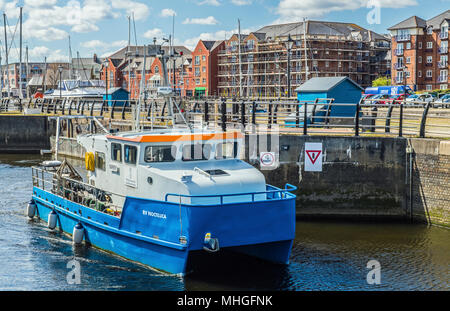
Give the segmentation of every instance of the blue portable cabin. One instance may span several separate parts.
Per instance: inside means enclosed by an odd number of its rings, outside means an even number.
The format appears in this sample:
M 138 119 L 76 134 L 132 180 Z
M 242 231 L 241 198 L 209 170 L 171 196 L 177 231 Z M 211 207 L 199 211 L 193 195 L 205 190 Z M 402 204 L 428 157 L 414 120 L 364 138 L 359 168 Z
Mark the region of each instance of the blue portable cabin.
M 343 106 L 331 104 L 330 117 L 354 117 L 356 112 L 356 104 L 360 101 L 362 93 L 364 89 L 348 77 L 316 77 L 309 80 L 296 89 L 298 95 L 297 97 L 300 104 L 300 115 L 303 115 L 304 107 L 304 102 L 311 103 L 319 99 L 334 99 L 334 103 L 339 104 L 352 104 Z M 323 103 L 323 106 L 319 106 L 314 109 L 313 105 L 309 105 L 307 109 L 308 123 L 311 123 L 311 118 L 314 110 L 315 112 L 315 116 L 325 116 L 329 101 L 319 101 L 318 104 Z M 319 118 L 314 118 L 314 122 L 321 122 L 324 120 Z M 285 123 L 290 124 L 291 120 Z
M 112 106 L 114 101 L 116 101 L 115 107 L 120 107 L 124 105 L 125 101 L 129 101 L 129 92 L 126 90 L 120 87 L 113 87 L 115 88 L 108 89 L 108 93 L 106 96 L 106 92 L 103 96 L 103 100 L 108 100 L 108 106 Z

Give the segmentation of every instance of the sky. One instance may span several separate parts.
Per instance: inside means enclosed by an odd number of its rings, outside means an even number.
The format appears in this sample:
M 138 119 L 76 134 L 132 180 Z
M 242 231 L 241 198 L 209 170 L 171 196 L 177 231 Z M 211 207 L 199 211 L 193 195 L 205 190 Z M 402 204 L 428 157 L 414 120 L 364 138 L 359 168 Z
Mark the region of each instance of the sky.
M 450 8 L 450 0 L 164 0 L 23 0 L 0 0 L 0 10 L 6 14 L 9 56 L 10 62 L 18 61 L 19 57 L 19 30 L 18 26 L 19 7 L 23 7 L 23 55 L 25 55 L 25 46 L 29 47 L 29 61 L 43 62 L 46 56 L 48 61 L 67 61 L 69 54 L 69 35 L 71 40 L 72 56 L 92 57 L 94 53 L 101 57 L 107 56 L 128 44 L 128 16 L 133 16 L 131 43 L 140 45 L 153 43 L 154 36 L 159 43 L 173 33 L 176 44 L 193 49 L 199 39 L 208 40 L 222 40 L 237 32 L 239 18 L 241 22 L 241 33 L 248 33 L 266 25 L 300 21 L 304 19 L 343 22 L 350 22 L 379 33 L 388 33 L 387 28 L 413 15 L 426 19 L 431 18 Z M 4 27 L 1 19 L 0 38 L 2 64 L 5 63 Z

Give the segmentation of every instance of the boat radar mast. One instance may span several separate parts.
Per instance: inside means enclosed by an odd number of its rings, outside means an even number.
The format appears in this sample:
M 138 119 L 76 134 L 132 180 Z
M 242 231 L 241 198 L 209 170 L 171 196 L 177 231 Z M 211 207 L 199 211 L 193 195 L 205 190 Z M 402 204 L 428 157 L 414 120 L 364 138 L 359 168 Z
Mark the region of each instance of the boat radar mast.
M 163 86 L 158 88 L 157 92 L 158 96 L 169 99 L 168 110 L 169 118 L 173 119 L 172 120 L 172 127 L 175 123 L 174 107 L 176 108 L 179 114 L 183 121 L 190 130 L 192 130 L 192 127 L 187 121 L 181 112 L 180 108 L 176 102 L 175 98 L 176 96 L 169 84 L 169 79 L 167 69 L 167 64 L 171 59 L 175 55 L 167 55 L 163 49 L 162 50 L 162 45 L 156 45 L 156 39 L 153 40 L 153 45 L 144 45 L 144 61 L 143 66 L 140 92 L 136 110 L 136 117 L 134 127 L 135 132 L 140 129 L 140 118 L 141 102 L 145 86 L 144 82 L 145 78 L 146 58 L 149 57 L 156 57 L 160 59 L 162 66 L 163 76 Z M 153 127 L 153 117 L 152 119 L 152 129 Z M 175 75 L 175 67 L 173 73 Z

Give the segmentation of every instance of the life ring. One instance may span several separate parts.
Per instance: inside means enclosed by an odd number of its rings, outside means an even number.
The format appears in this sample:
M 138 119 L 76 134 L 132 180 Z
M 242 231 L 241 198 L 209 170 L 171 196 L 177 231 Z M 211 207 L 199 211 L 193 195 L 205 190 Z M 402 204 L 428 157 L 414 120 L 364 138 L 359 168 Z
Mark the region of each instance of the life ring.
M 86 170 L 91 171 L 95 171 L 95 159 L 94 154 L 90 152 L 86 152 L 85 157 Z

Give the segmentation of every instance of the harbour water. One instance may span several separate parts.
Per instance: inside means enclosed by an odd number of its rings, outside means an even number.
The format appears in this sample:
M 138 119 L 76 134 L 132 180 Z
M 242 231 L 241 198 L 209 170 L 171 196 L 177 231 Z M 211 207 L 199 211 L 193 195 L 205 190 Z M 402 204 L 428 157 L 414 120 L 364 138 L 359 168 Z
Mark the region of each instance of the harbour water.
M 29 221 L 25 215 L 26 205 L 31 195 L 31 166 L 42 162 L 43 158 L 29 155 L 0 155 L 0 290 L 214 290 L 445 290 L 449 290 L 450 252 L 450 229 L 423 225 L 338 222 L 323 222 L 297 221 L 296 238 L 288 266 L 275 265 L 232 253 L 211 254 L 202 258 L 204 262 L 200 269 L 182 278 L 163 274 L 136 263 L 85 245 L 75 247 L 68 236 L 50 231 L 44 222 Z M 370 260 L 379 261 L 381 268 L 381 284 L 367 284 L 367 274 L 372 270 L 366 267 Z M 80 282 L 68 282 L 67 276 L 72 270 L 68 263 L 75 260 L 80 264 Z

